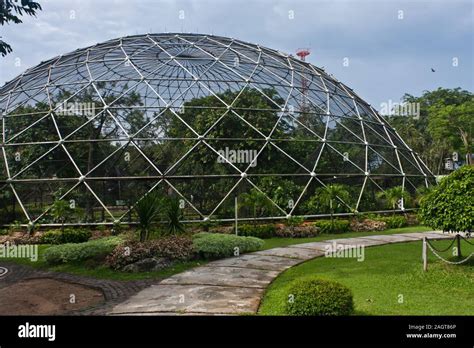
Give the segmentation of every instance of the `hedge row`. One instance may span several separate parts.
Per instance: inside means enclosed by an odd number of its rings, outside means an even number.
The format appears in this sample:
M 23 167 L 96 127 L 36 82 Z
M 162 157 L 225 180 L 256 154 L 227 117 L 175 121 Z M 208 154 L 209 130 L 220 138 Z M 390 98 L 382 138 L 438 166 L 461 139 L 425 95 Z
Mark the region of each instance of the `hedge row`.
M 45 232 L 40 239 L 41 244 L 53 244 L 76 243 L 80 243 L 88 241 L 92 235 L 92 231 L 85 229 L 79 229 L 67 228 L 62 231 L 60 230 L 53 230 Z
M 114 248 L 122 242 L 122 238 L 117 236 L 113 236 L 81 243 L 70 243 L 53 246 L 45 250 L 44 255 L 45 260 L 50 264 L 55 264 L 75 262 L 81 261 L 101 256 L 105 256 L 114 250 Z
M 193 235 L 193 241 L 194 247 L 199 256 L 206 259 L 224 258 L 225 257 L 236 256 L 243 253 L 259 250 L 264 244 L 263 240 L 253 237 L 242 237 L 234 235 L 224 234 L 216 234 L 203 232 Z

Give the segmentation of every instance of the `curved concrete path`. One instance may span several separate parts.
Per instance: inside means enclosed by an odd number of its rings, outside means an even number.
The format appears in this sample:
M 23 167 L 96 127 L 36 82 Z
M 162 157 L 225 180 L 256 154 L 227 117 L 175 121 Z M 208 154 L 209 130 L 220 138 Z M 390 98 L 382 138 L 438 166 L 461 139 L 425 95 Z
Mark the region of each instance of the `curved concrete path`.
M 336 239 L 319 242 L 305 243 L 265 250 L 246 254 L 236 257 L 214 261 L 202 266 L 172 276 L 139 292 L 125 301 L 115 306 L 108 314 L 117 315 L 174 315 L 178 314 L 199 315 L 232 315 L 250 313 L 256 313 L 266 287 L 283 271 L 302 262 L 324 255 L 327 246 L 332 247 L 342 245 L 345 249 L 363 245 L 364 247 L 421 240 L 425 236 L 432 239 L 441 239 L 452 238 L 452 235 L 436 231 L 431 232 L 395 234 L 389 235 L 373 235 L 355 238 Z

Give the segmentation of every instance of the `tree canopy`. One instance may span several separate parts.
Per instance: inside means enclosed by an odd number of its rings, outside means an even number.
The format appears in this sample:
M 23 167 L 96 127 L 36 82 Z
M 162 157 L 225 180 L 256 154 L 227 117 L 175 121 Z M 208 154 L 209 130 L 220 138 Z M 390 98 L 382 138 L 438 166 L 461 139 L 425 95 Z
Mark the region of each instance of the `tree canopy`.
M 425 91 L 419 98 L 409 94 L 404 95 L 402 99 L 403 102 L 420 104 L 420 116 L 404 116 L 398 115 L 389 117 L 388 121 L 414 151 L 418 152 L 422 159 L 434 174 L 444 174 L 443 165 L 444 158 L 450 157 L 453 152 L 458 152 L 467 164 L 472 163 L 473 144 L 472 139 L 474 127 L 474 94 L 461 88 L 449 89 L 439 88 L 433 91 Z

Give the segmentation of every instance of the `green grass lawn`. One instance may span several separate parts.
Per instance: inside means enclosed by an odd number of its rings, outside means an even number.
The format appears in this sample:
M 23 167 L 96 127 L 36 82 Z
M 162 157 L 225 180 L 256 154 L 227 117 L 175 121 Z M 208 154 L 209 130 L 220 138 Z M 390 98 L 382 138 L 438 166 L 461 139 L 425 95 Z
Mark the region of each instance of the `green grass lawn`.
M 383 231 L 367 232 L 352 232 L 337 234 L 322 234 L 316 237 L 304 238 L 276 238 L 264 239 L 265 243 L 262 249 L 269 249 L 277 247 L 288 246 L 288 245 L 305 243 L 321 241 L 332 239 L 347 238 L 360 237 L 370 235 L 382 235 L 402 233 L 417 232 L 421 232 L 432 231 L 433 229 L 428 227 L 422 226 L 411 226 L 409 227 L 400 228 L 394 229 L 388 229 Z
M 274 280 L 267 290 L 259 309 L 259 315 L 284 315 L 284 309 L 286 300 L 286 288 L 291 281 L 299 277 L 312 275 L 325 279 L 335 280 L 349 287 L 353 291 L 356 315 L 474 315 L 474 258 L 470 259 L 467 264 L 459 265 L 450 265 L 440 262 L 430 251 L 429 255 L 428 272 L 423 272 L 421 259 L 422 241 L 394 244 L 365 248 L 365 261 L 359 263 L 356 259 L 340 258 L 317 258 L 287 270 Z M 462 252 L 466 256 L 474 251 L 474 247 L 462 241 Z M 451 241 L 434 241 L 434 245 L 439 249 L 448 246 Z M 445 257 L 450 257 L 449 252 L 441 253 Z

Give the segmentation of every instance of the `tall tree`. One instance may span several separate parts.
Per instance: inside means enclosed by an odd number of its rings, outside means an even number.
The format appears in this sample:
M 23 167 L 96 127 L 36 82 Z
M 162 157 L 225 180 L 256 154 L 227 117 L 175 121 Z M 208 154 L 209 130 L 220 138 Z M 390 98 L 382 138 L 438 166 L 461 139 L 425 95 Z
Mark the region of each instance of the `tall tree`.
M 432 91 L 425 91 L 419 98 L 406 93 L 402 98 L 402 102 L 411 103 L 419 103 L 420 115 L 398 115 L 389 117 L 388 121 L 414 151 L 418 152 L 421 158 L 434 174 L 443 174 L 443 160 L 454 151 L 463 153 L 469 161 L 472 150 L 472 132 L 474 119 L 473 114 L 473 108 L 474 94 L 461 88 L 449 89 L 439 88 Z

